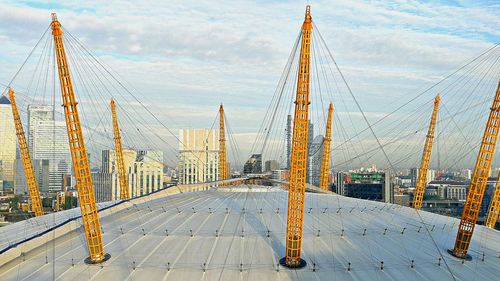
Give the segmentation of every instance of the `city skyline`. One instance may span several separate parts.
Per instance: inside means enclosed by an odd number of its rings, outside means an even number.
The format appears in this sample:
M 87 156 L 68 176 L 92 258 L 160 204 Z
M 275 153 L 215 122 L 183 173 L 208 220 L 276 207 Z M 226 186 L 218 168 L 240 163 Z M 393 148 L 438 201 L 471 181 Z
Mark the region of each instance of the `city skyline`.
M 8 96 L 0 95 L 0 247 L 0 280 L 239 280 L 401 280 L 498 280 L 500 201 L 500 158 L 497 147 L 500 130 L 500 47 L 498 25 L 500 3 L 457 1 L 317 1 L 312 5 L 293 0 L 212 2 L 207 1 L 133 2 L 122 0 L 55 3 L 25 0 L 0 3 L 0 14 L 9 24 L 0 27 L 0 36 L 8 42 L 0 47 L 0 63 L 21 65 L 6 85 Z M 6 51 L 12 49 L 29 55 L 20 63 Z M 57 8 L 46 21 L 35 15 Z M 35 42 L 36 27 L 50 23 Z M 301 22 L 298 34 L 290 30 Z M 26 40 L 15 49 L 11 43 Z M 15 31 L 10 24 L 22 22 Z M 0 81 L 6 71 L 0 67 Z M 448 74 L 430 75 L 434 71 Z
M 13 75 L 7 69 L 16 69 L 43 29 L 49 13 L 56 10 L 60 18 L 71 17 L 71 21 L 64 21 L 66 27 L 102 60 L 113 68 L 140 91 L 146 105 L 174 132 L 181 128 L 209 127 L 216 114 L 216 106 L 221 101 L 225 103 L 227 115 L 233 127 L 235 139 L 243 150 L 240 161 L 244 163 L 253 151 L 248 151 L 257 133 L 257 126 L 275 87 L 299 25 L 303 1 L 259 3 L 240 1 L 234 6 L 221 3 L 215 6 L 201 1 L 195 4 L 171 2 L 168 6 L 152 2 L 158 8 L 153 11 L 138 8 L 133 16 L 125 12 L 126 6 L 116 10 L 113 3 L 98 5 L 90 1 L 84 4 L 73 2 L 61 4 L 26 1 L 0 3 L 7 23 L 23 30 L 22 36 L 14 36 L 8 25 L 1 27 L 0 32 L 7 40 L 0 48 L 5 55 L 0 58 L 7 66 L 0 71 L 0 83 L 6 85 Z M 313 6 L 319 27 L 344 72 L 370 121 L 373 122 L 400 104 L 394 101 L 416 93 L 421 89 L 433 84 L 471 58 L 498 41 L 496 5 L 486 1 L 475 5 L 466 1 L 457 2 L 443 1 L 432 3 L 409 2 L 401 3 L 397 1 L 369 3 L 337 1 L 332 2 L 316 1 Z M 179 21 L 186 22 L 181 30 L 196 37 L 179 38 L 176 34 L 178 26 L 170 21 L 159 21 L 155 14 L 166 10 L 175 10 Z M 335 111 L 336 117 L 352 118 L 360 129 L 366 127 L 357 111 L 346 112 L 341 108 Z M 157 127 L 159 133 L 169 144 L 175 146 L 177 141 L 166 129 Z M 116 22 L 134 22 L 159 28 L 133 28 L 116 24 Z M 214 38 L 223 38 L 226 43 L 216 48 L 209 42 Z M 332 145 L 337 146 L 343 142 L 334 132 Z M 32 15 L 20 25 L 17 14 Z M 388 165 L 382 155 L 377 155 L 376 163 Z M 137 38 L 146 37 L 157 38 L 149 43 Z M 196 28 L 202 25 L 206 26 L 206 35 Z M 168 156 L 168 164 L 174 167 L 173 156 Z M 105 26 L 116 26 L 112 35 Z M 195 77 L 198 82 L 194 85 L 188 81 Z M 255 55 L 245 57 L 246 51 Z M 259 22 L 259 29 L 251 23 Z M 87 20 L 93 24 L 88 29 Z M 404 66 L 399 64 L 403 57 Z M 98 122 L 90 120 L 89 125 Z M 212 17 L 214 10 L 218 16 Z M 166 151 L 166 147 L 156 147 Z

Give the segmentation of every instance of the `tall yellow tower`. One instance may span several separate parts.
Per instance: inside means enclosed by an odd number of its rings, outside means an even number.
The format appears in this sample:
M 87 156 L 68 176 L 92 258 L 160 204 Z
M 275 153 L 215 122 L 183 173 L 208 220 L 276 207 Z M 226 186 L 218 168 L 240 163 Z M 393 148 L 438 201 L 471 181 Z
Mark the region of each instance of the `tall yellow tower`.
M 499 83 L 490 111 L 489 117 L 486 126 L 479 152 L 477 158 L 469 189 L 459 225 L 454 248 L 451 252 L 454 256 L 468 260 L 471 256 L 467 254 L 470 243 L 478 217 L 487 182 L 487 181 L 497 142 L 500 125 L 500 83 Z
M 437 120 L 438 108 L 439 108 L 440 98 L 438 94 L 435 98 L 433 111 L 430 122 L 427 135 L 423 153 L 420 167 L 417 178 L 416 186 L 414 194 L 413 204 L 413 208 L 420 209 L 422 205 L 423 196 L 427 182 L 427 173 L 429 168 L 431 157 L 433 143 L 435 132 L 435 128 Z
M 100 223 L 95 200 L 94 187 L 91 176 L 88 156 L 81 127 L 79 115 L 77 108 L 77 103 L 74 92 L 65 51 L 63 40 L 63 32 L 55 13 L 53 13 L 51 26 L 53 35 L 55 51 L 57 62 L 62 99 L 73 165 L 76 181 L 76 185 L 81 212 L 83 225 L 88 249 L 90 257 L 85 260 L 89 263 L 99 263 L 108 259 L 110 255 L 104 253 Z
M 224 180 L 228 179 L 229 173 L 227 169 L 227 164 L 226 145 L 225 138 L 224 109 L 222 103 L 221 104 L 219 110 L 219 126 L 220 124 L 219 133 L 219 180 Z
M 129 192 L 129 186 L 128 177 L 126 173 L 123 154 L 123 150 L 121 136 L 120 131 L 116 109 L 116 104 L 114 100 L 115 99 L 111 99 L 110 105 L 112 114 L 112 118 L 114 137 L 115 149 L 116 161 L 120 186 L 120 199 L 130 199 Z
M 489 206 L 488 209 L 487 217 L 484 225 L 490 228 L 495 228 L 497 222 L 500 216 L 500 170 L 499 172 L 495 186 L 494 194 L 493 195 Z
M 288 201 L 287 228 L 286 233 L 286 255 L 279 263 L 291 268 L 299 268 L 305 266 L 306 262 L 300 258 L 303 230 L 304 206 L 304 202 L 306 183 L 307 154 L 308 134 L 308 120 L 310 81 L 310 59 L 311 37 L 313 27 L 309 5 L 306 6 L 305 19 L 301 29 L 301 48 L 300 55 L 294 118 L 290 178 Z
M 25 172 L 26 180 L 27 185 L 32 205 L 32 210 L 35 214 L 35 216 L 39 216 L 43 215 L 43 211 L 38 185 L 36 181 L 35 175 L 32 163 L 28 149 L 26 140 L 15 98 L 14 90 L 9 89 L 9 95 L 14 121 L 16 132 L 17 137 L 20 150 L 23 167 Z
M 332 122 L 333 109 L 333 105 L 330 101 L 328 112 L 328 116 L 327 120 L 325 138 L 323 144 L 322 162 L 321 167 L 321 172 L 320 179 L 319 188 L 323 190 L 328 191 L 328 179 L 330 167 L 330 155 L 331 157 L 330 150 L 331 146 Z

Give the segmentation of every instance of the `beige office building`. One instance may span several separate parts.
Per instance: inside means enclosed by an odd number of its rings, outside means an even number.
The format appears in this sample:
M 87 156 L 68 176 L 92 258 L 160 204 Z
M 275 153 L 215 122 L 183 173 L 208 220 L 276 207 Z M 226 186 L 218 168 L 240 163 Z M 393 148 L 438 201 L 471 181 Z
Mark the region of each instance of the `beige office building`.
M 218 178 L 218 166 L 219 140 L 218 131 L 210 129 L 181 129 L 179 133 L 179 149 L 178 172 L 180 184 L 186 184 L 216 181 Z
M 139 150 L 139 151 L 123 149 L 125 170 L 128 176 L 129 184 L 129 193 L 132 198 L 148 194 L 157 191 L 163 187 L 163 151 L 149 151 Z M 102 166 L 100 172 L 93 173 L 94 186 L 96 191 L 97 202 L 112 201 L 120 199 L 120 185 L 117 173 L 115 150 L 102 150 Z
M 0 190 L 10 189 L 14 189 L 15 171 L 16 149 L 16 134 L 10 102 L 7 97 L 3 96 L 0 99 L 0 184 Z

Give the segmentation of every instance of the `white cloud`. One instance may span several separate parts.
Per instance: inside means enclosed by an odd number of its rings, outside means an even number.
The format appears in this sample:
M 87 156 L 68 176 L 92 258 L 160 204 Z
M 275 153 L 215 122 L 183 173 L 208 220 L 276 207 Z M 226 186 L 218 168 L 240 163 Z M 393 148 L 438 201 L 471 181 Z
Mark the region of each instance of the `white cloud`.
M 28 1 L 13 1 L 0 3 L 0 72 L 0 83 L 8 82 L 50 22 L 51 6 L 56 7 L 59 19 L 67 29 L 128 81 L 154 113 L 170 127 L 175 128 L 182 126 L 211 127 L 219 102 L 224 102 L 233 129 L 240 134 L 257 132 L 303 18 L 304 1 L 265 1 L 257 3 L 237 0 L 233 1 L 146 1 L 142 3 L 122 1 L 66 1 L 62 4 L 49 1 L 36 3 Z M 413 1 L 336 1 L 313 1 L 312 8 L 313 17 L 346 76 L 363 108 L 367 110 L 370 120 L 375 120 L 424 87 L 434 83 L 472 57 L 500 39 L 500 18 L 498 6 L 464 4 L 454 5 Z M 338 110 L 344 112 L 357 109 L 351 105 L 345 109 L 337 99 Z M 355 126 L 361 128 L 365 125 L 360 117 Z M 239 138 L 248 143 L 249 136 Z M 352 111 L 350 116 L 360 116 Z

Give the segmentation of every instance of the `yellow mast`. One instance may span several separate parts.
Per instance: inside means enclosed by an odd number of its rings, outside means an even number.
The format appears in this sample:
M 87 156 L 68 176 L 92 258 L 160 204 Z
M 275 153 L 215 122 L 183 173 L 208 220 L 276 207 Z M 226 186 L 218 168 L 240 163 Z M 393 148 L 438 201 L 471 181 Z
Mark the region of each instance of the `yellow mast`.
M 433 142 L 435 133 L 435 128 L 437 120 L 438 111 L 440 100 L 440 96 L 436 95 L 434 103 L 434 107 L 425 142 L 424 149 L 421 161 L 420 170 L 419 168 L 417 179 L 413 202 L 413 208 L 420 209 L 422 205 L 423 197 L 425 189 L 427 182 L 427 174 L 429 167 L 431 158 Z
M 490 228 L 495 228 L 495 226 L 500 215 L 500 187 L 499 189 L 500 183 L 500 170 L 499 173 L 497 177 L 497 181 L 496 181 L 494 193 L 489 206 L 488 208 L 488 212 L 487 217 L 485 223 L 486 226 Z
M 120 184 L 120 199 L 129 199 L 129 184 L 127 175 L 125 169 L 122 143 L 120 131 L 116 109 L 116 105 L 114 99 L 111 99 L 110 105 L 112 114 L 112 119 L 114 136 L 115 150 L 115 154 L 118 173 L 119 180 Z
M 331 127 L 333 110 L 333 105 L 330 101 L 328 112 L 328 116 L 327 120 L 325 138 L 323 144 L 322 162 L 321 167 L 321 171 L 319 187 L 321 189 L 328 191 L 328 179 L 330 167 L 330 153 L 332 128 Z
M 13 90 L 9 88 L 9 96 L 15 125 L 16 133 L 20 150 L 22 162 L 26 177 L 27 185 L 30 197 L 32 204 L 32 210 L 35 214 L 35 216 L 39 216 L 43 215 L 43 210 L 40 197 L 39 189 L 36 180 L 32 163 L 30 157 L 26 141 L 24 132 L 19 113 L 15 99 L 15 95 Z
M 68 137 L 76 181 L 76 186 L 79 199 L 83 225 L 87 243 L 88 250 L 90 255 L 86 262 L 93 263 L 99 263 L 108 259 L 109 255 L 104 253 L 101 230 L 94 193 L 94 188 L 91 176 L 89 162 L 80 122 L 77 106 L 77 102 L 74 93 L 67 60 L 62 37 L 63 32 L 55 13 L 53 13 L 51 26 L 54 40 L 54 44 L 57 61 L 61 92 L 68 134 Z
M 493 101 L 480 148 L 473 174 L 471 180 L 470 185 L 458 230 L 455 245 L 452 254 L 457 257 L 466 259 L 470 257 L 467 253 L 479 213 L 480 208 L 484 194 L 493 157 L 497 142 L 498 134 L 500 126 L 500 83 L 499 83 L 496 94 Z
M 301 33 L 301 46 L 297 87 L 294 118 L 292 149 L 288 203 L 287 225 L 286 236 L 286 255 L 280 262 L 287 267 L 296 268 L 301 267 L 305 265 L 305 261 L 300 258 L 303 231 L 304 203 L 306 180 L 307 154 L 308 134 L 308 111 L 309 103 L 310 58 L 311 36 L 313 26 L 310 11 L 310 5 L 306 6 L 305 20 L 302 26 Z
M 219 176 L 218 180 L 224 180 L 228 179 L 227 160 L 226 149 L 225 136 L 224 113 L 224 109 L 222 103 L 221 104 L 219 110 L 219 126 L 220 124 L 219 133 Z

